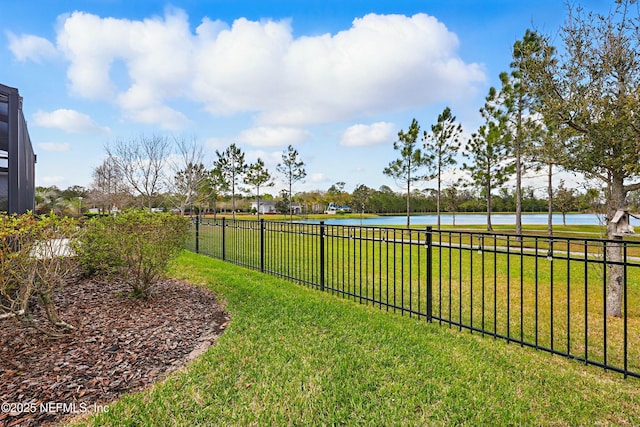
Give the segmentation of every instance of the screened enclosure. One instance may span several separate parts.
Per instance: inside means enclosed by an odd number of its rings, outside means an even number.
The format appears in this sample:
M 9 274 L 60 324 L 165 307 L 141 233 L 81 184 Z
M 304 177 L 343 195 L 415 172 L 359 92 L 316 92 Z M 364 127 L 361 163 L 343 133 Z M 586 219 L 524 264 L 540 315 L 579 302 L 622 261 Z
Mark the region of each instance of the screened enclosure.
M 22 213 L 34 209 L 35 195 L 35 167 L 36 157 L 33 150 L 22 108 L 22 100 L 17 89 L 0 84 L 0 211 L 12 213 Z

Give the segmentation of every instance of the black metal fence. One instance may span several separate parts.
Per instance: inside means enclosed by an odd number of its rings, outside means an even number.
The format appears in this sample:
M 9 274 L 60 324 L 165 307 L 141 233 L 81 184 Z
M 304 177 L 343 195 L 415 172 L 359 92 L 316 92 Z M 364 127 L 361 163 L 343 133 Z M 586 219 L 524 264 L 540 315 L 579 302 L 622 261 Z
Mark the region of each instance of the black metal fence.
M 550 352 L 635 377 L 640 377 L 640 242 L 581 238 L 519 235 L 496 233 L 425 229 L 409 229 L 263 221 L 201 219 L 194 223 L 190 250 L 292 280 L 366 304 L 411 316 Z M 623 280 L 622 317 L 606 316 L 607 284 L 612 267 L 618 269 Z M 621 260 L 612 260 L 611 247 L 619 248 Z

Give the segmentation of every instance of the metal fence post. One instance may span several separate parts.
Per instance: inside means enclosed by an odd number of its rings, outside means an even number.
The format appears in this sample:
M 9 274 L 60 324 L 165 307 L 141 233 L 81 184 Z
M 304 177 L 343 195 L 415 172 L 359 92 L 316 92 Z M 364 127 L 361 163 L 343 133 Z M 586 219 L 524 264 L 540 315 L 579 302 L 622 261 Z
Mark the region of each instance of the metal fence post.
M 226 236 L 225 232 L 226 224 L 226 220 L 223 216 L 222 221 L 222 261 L 226 260 Z
M 195 252 L 198 253 L 199 253 L 199 225 L 200 221 L 199 216 L 196 217 L 195 230 Z
M 264 273 L 265 251 L 264 230 L 264 219 L 260 219 L 259 228 L 260 226 L 260 271 Z
M 323 291 L 325 290 L 325 244 L 324 240 L 325 232 L 325 226 L 324 221 L 320 221 L 319 245 L 320 259 L 320 290 Z
M 427 285 L 426 294 L 426 318 L 427 322 L 432 322 L 432 301 L 433 297 L 432 286 L 433 286 L 432 279 L 432 265 L 433 261 L 432 246 L 432 227 L 427 225 L 426 232 L 426 250 L 427 254 L 426 259 L 427 264 L 426 269 L 426 287 Z

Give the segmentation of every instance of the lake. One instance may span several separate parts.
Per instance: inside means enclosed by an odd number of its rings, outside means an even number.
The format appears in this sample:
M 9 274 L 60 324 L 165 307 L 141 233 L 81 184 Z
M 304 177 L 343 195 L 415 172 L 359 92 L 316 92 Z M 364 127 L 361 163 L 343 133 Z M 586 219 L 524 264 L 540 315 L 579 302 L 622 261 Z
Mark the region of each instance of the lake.
M 406 224 L 406 216 L 399 215 L 397 216 L 382 216 L 366 218 L 362 218 L 362 225 L 392 225 L 401 226 Z M 599 216 L 594 214 L 566 214 L 566 221 L 567 225 L 600 225 Z M 457 214 L 455 217 L 456 225 L 467 225 L 486 224 L 486 214 Z M 547 214 L 531 214 L 527 213 L 522 215 L 522 225 L 546 225 L 548 220 Z M 437 215 L 433 214 L 427 214 L 423 215 L 411 215 L 411 225 L 430 225 L 435 226 L 437 222 Z M 361 220 L 357 218 L 344 218 L 337 215 L 334 217 L 324 220 L 326 224 L 341 225 L 361 225 Z M 515 224 L 515 214 L 493 214 L 491 218 L 494 225 L 503 224 L 507 224 L 511 225 Z M 441 214 L 441 225 L 453 225 L 453 216 L 450 214 Z M 554 214 L 552 220 L 554 225 L 563 225 L 562 214 Z M 634 226 L 640 226 L 640 221 L 632 217 L 630 222 Z M 312 223 L 318 223 L 320 220 L 305 220 L 299 222 Z

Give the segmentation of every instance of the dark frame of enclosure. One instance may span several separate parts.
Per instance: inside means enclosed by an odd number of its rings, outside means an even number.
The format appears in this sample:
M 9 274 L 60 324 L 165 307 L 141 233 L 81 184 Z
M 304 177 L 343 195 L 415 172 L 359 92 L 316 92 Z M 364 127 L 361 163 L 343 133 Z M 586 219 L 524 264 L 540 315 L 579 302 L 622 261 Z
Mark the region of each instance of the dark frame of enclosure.
M 6 211 L 10 213 L 23 213 L 34 209 L 35 199 L 35 167 L 36 159 L 22 109 L 22 99 L 17 89 L 0 84 L 0 211 Z

